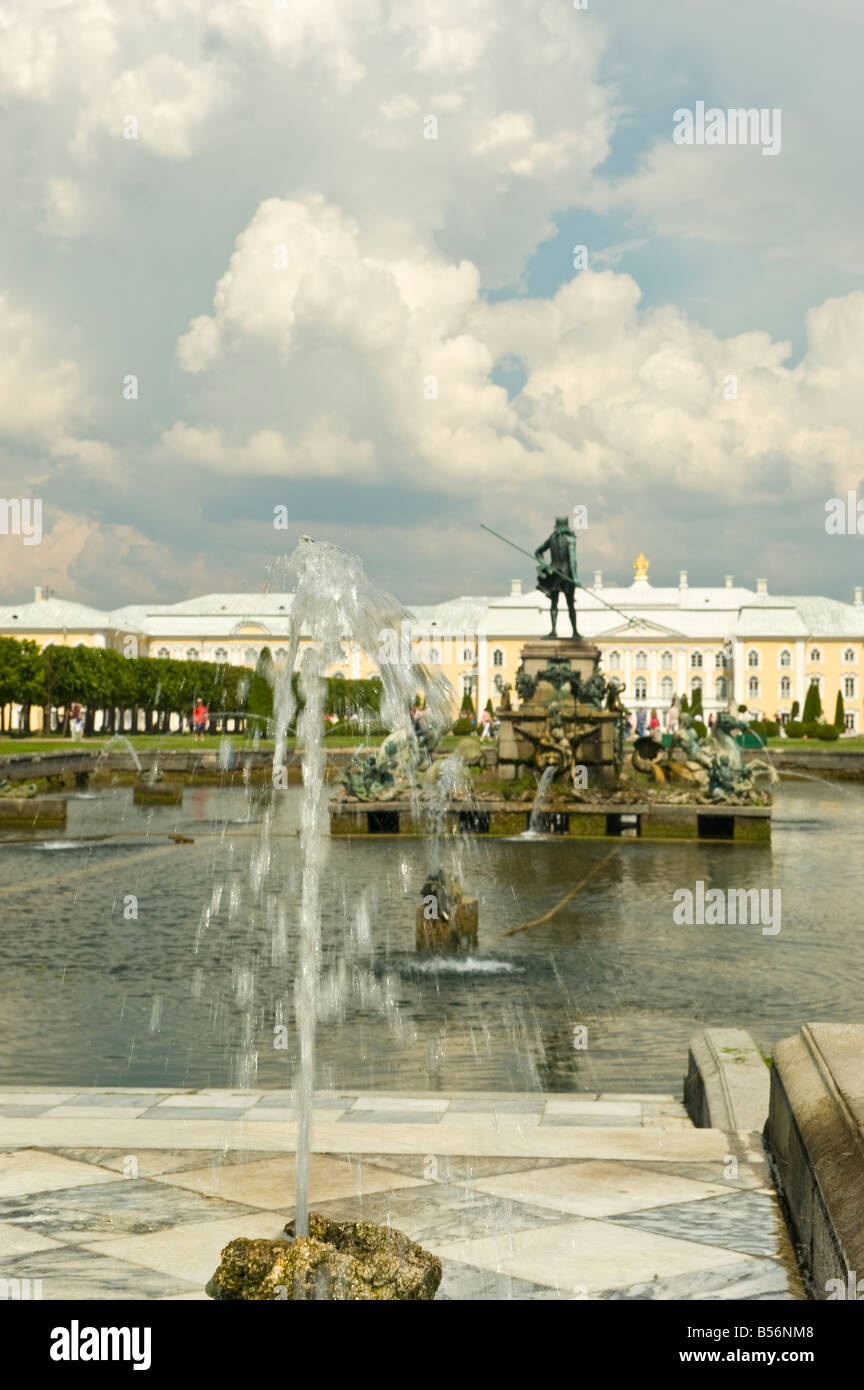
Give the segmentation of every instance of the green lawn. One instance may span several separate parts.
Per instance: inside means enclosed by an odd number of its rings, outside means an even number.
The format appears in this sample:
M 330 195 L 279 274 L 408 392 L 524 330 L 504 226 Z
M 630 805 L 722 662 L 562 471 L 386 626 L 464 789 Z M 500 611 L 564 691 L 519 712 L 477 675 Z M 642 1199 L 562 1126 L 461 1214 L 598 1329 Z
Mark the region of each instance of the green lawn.
M 100 736 L 73 743 L 71 739 L 57 736 L 24 738 L 0 737 L 0 755 L 43 752 L 100 751 L 109 740 Z M 172 734 L 163 736 L 138 734 L 125 736 L 136 750 L 185 750 L 197 748 L 219 749 L 223 735 L 205 736 L 203 741 L 194 742 L 191 735 Z M 364 741 L 358 734 L 333 734 L 325 737 L 325 747 L 354 748 Z M 255 746 L 246 736 L 225 734 L 235 747 L 249 749 Z M 460 740 L 448 736 L 441 740 L 441 748 L 453 748 Z M 266 750 L 273 750 L 273 739 L 262 739 L 257 746 Z M 368 741 L 368 746 L 377 746 L 382 740 L 382 736 L 374 735 Z M 296 748 L 296 738 L 288 738 L 288 748 Z M 118 742 L 115 746 L 117 752 L 123 752 L 123 745 Z
M 797 749 L 801 748 L 825 752 L 864 751 L 864 735 L 854 735 L 850 737 L 844 737 L 832 742 L 818 739 L 796 739 L 775 737 L 768 739 L 768 748 L 789 749 Z

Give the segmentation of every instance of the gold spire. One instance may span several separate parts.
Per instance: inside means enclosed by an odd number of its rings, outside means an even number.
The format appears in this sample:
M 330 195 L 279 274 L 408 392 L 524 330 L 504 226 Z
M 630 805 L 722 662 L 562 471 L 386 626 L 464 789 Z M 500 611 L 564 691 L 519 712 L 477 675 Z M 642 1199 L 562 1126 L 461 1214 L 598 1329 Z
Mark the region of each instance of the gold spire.
M 640 552 L 637 558 L 633 563 L 635 575 L 635 580 L 647 580 L 647 574 L 650 562 L 648 561 L 643 552 Z

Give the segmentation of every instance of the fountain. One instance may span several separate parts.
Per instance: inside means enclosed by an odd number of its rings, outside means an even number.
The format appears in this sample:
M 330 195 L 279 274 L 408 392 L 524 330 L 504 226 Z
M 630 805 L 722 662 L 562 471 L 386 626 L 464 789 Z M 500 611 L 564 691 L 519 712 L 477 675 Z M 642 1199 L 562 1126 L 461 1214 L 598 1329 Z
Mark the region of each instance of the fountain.
M 411 767 L 421 761 L 409 714 L 418 690 L 423 692 L 432 725 L 442 728 L 449 718 L 449 689 L 412 661 L 387 661 L 388 640 L 408 617 L 393 598 L 371 585 L 358 558 L 338 547 L 304 538 L 285 565 L 296 580 L 287 661 L 274 682 L 274 786 L 278 784 L 297 707 L 292 675 L 299 663 L 299 692 L 303 702 L 297 725 L 302 750 L 301 863 L 298 964 L 293 1001 L 300 1052 L 295 1082 L 296 1120 L 296 1175 L 294 1220 L 285 1227 L 285 1237 L 274 1241 L 237 1239 L 224 1249 L 222 1263 L 206 1287 L 211 1297 L 223 1299 L 426 1299 L 433 1298 L 442 1274 L 440 1262 L 398 1232 L 364 1223 L 334 1223 L 309 1211 L 309 1181 L 317 1028 L 322 1011 L 320 959 L 323 877 L 327 849 L 326 760 L 323 741 L 325 670 L 344 659 L 342 640 L 349 636 L 379 668 L 383 687 L 381 714 L 395 748 L 388 754 L 408 778 Z M 261 876 L 268 856 L 272 810 L 265 815 L 260 853 Z M 274 936 L 274 951 L 285 921 L 280 917 Z M 310 640 L 301 655 L 301 636 Z

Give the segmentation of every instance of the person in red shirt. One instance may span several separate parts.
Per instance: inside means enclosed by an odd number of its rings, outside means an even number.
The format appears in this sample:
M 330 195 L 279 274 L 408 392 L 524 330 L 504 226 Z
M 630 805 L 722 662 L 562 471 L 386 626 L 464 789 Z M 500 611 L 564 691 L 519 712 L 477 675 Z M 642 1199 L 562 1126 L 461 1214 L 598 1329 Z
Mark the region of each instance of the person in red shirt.
M 206 733 L 208 720 L 208 711 L 206 706 L 200 696 L 195 705 L 193 712 L 193 740 L 197 741 L 200 737 L 203 742 Z

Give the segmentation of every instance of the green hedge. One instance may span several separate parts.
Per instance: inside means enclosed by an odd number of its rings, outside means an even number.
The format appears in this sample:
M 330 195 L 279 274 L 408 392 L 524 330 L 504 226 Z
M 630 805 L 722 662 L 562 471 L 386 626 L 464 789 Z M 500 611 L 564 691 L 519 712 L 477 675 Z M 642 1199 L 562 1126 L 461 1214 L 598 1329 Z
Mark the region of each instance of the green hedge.
M 749 726 L 751 731 L 764 740 L 778 736 L 780 728 L 779 721 L 767 720 L 751 720 Z

